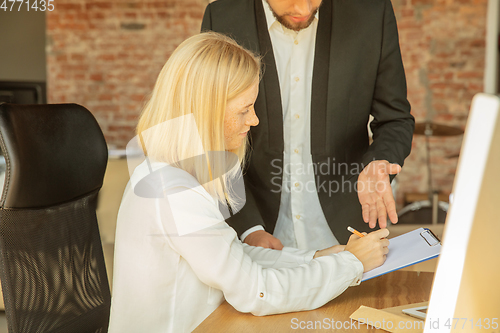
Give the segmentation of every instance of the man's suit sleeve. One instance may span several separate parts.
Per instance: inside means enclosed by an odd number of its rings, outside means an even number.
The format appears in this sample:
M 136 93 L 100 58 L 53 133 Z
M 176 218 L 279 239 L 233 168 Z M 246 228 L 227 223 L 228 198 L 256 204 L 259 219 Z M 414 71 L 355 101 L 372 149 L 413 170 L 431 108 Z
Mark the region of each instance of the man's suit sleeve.
M 237 233 L 239 237 L 246 231 L 255 226 L 260 225 L 265 228 L 265 224 L 256 203 L 251 190 L 249 190 L 249 186 L 245 176 L 245 181 L 246 201 L 244 207 L 238 212 L 233 216 L 227 219 L 226 221 Z M 201 28 L 201 32 L 208 31 L 212 31 L 212 19 L 211 4 L 209 4 L 206 9 L 203 18 Z
M 247 183 L 247 179 L 245 179 L 245 195 L 246 197 L 245 204 L 242 209 L 233 216 L 225 220 L 237 233 L 239 238 L 246 231 L 255 226 L 260 225 L 265 228 L 265 224 L 254 197 L 252 192 L 249 188 L 249 186 Z
M 407 92 L 406 81 L 399 44 L 397 25 L 392 5 L 390 0 L 386 0 L 385 5 L 383 31 L 380 59 L 371 110 L 374 119 L 371 125 L 374 141 L 363 158 L 363 166 L 374 160 L 387 160 L 392 163 L 397 163 L 402 166 L 405 158 L 409 156 L 414 128 L 414 119 L 410 112 L 410 105 L 407 99 Z
M 210 31 L 212 28 L 211 15 L 211 4 L 208 4 L 206 8 L 202 21 L 201 30 L 201 32 L 208 31 Z

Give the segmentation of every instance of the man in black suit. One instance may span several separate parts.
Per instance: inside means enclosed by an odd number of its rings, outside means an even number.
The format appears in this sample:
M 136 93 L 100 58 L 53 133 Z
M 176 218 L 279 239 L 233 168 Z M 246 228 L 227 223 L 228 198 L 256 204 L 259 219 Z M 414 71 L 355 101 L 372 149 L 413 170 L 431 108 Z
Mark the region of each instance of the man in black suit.
M 414 124 L 406 94 L 406 81 L 400 52 L 396 21 L 390 0 L 218 0 L 208 5 L 202 22 L 202 31 L 211 30 L 229 35 L 241 45 L 263 57 L 264 71 L 255 108 L 261 124 L 251 129 L 250 140 L 252 147 L 249 165 L 245 173 L 246 203 L 242 210 L 226 221 L 251 245 L 282 249 L 282 244 L 306 249 L 316 249 L 341 243 L 345 244 L 350 234 L 345 228 L 349 225 L 361 231 L 376 227 L 377 219 L 381 228 L 386 226 L 387 214 L 393 223 L 398 222 L 390 182 L 391 175 L 398 173 L 410 151 Z M 370 114 L 375 118 L 370 125 L 373 133 L 373 142 L 370 146 L 367 127 Z

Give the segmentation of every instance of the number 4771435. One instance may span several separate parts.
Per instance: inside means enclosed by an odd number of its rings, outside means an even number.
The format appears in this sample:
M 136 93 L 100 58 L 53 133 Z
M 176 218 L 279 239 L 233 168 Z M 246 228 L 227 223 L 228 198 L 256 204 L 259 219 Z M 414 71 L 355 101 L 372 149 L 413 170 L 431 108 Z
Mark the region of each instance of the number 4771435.
M 3 1 L 0 7 L 0 10 L 7 11 L 19 11 L 24 10 L 31 11 L 29 10 L 36 11 L 52 11 L 56 8 L 53 3 L 54 0 L 32 0 L 30 3 L 30 0 L 3 0 Z
M 454 330 L 458 328 L 465 329 L 469 327 L 474 330 L 474 327 L 481 329 L 498 329 L 499 325 L 498 322 L 498 318 L 481 318 L 476 321 L 471 318 L 448 318 L 444 325 L 446 327 L 450 329 L 453 327 Z

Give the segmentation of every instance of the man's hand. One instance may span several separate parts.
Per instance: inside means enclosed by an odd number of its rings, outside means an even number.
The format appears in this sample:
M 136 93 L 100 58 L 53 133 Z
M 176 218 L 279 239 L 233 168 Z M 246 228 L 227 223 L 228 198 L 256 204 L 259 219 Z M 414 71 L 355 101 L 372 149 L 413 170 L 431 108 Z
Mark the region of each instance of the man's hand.
M 374 228 L 378 219 L 380 228 L 386 228 L 387 224 L 387 214 L 393 224 L 397 223 L 398 219 L 395 202 L 390 184 L 390 180 L 389 175 L 396 174 L 401 171 L 401 167 L 397 164 L 391 164 L 387 161 L 383 160 L 377 160 L 368 164 L 359 175 L 357 187 L 359 200 L 362 206 L 362 213 L 364 222 L 369 224 L 370 228 Z
M 263 230 L 257 230 L 257 231 L 250 233 L 244 240 L 245 243 L 252 246 L 257 246 L 279 250 L 282 250 L 283 246 L 280 240 L 275 237 L 269 233 Z

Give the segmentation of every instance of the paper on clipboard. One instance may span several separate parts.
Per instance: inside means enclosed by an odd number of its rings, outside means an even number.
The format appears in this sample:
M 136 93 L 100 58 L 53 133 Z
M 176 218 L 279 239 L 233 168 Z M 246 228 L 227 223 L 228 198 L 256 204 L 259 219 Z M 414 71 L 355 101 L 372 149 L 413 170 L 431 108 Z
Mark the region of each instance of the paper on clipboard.
M 440 241 L 436 237 L 429 229 L 420 228 L 404 234 L 390 239 L 389 251 L 385 263 L 381 266 L 363 274 L 362 281 L 365 281 L 370 279 L 405 267 L 437 257 L 440 253 L 441 245 Z

